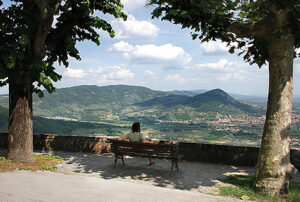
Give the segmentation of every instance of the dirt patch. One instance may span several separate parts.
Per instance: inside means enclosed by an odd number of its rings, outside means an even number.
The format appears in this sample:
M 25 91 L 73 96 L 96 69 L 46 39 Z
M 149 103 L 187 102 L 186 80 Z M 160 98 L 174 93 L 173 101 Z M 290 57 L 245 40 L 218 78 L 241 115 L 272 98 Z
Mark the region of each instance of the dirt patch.
M 13 161 L 7 159 L 4 157 L 0 156 L 0 173 L 12 171 L 17 169 L 22 170 L 33 170 L 31 171 L 42 170 L 54 171 L 58 168 L 56 166 L 64 161 L 66 159 L 52 155 L 34 155 L 34 163 L 25 163 L 11 162 Z

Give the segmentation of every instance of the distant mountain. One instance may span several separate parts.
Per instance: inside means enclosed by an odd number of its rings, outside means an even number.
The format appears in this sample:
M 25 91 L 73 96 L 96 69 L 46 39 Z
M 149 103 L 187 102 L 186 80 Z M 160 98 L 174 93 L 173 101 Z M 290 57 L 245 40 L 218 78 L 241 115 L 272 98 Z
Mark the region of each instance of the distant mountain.
M 220 89 L 215 89 L 205 93 L 197 95 L 189 99 L 186 104 L 188 104 L 191 106 L 197 107 L 203 104 L 203 103 L 212 102 L 219 102 L 223 104 L 232 104 L 234 105 L 239 103 L 238 101 L 234 99 L 228 94 L 222 90 Z
M 266 104 L 267 102 L 267 97 L 261 96 L 244 95 L 240 94 L 232 93 L 227 93 L 235 99 L 240 100 L 247 101 L 245 102 L 255 103 Z M 202 94 L 209 91 L 210 90 L 201 89 L 197 89 L 199 90 L 181 90 L 165 91 L 168 93 L 176 95 L 184 95 L 192 97 L 197 95 Z M 294 98 L 294 102 L 299 102 L 300 98 L 298 96 L 298 100 L 297 98 Z
M 259 111 L 258 110 L 251 106 L 246 104 L 241 103 L 222 90 L 220 89 L 215 89 L 202 94 L 200 94 L 189 99 L 185 104 L 195 108 L 203 108 L 203 110 L 208 111 L 213 111 L 217 110 L 224 111 L 224 110 L 228 112 L 233 111 L 231 112 L 237 111 L 237 109 L 244 112 L 252 113 L 256 113 Z
M 165 95 L 167 96 L 157 97 L 143 102 L 137 103 L 135 103 L 135 105 L 142 106 L 151 106 L 156 105 L 161 106 L 159 105 L 166 107 L 170 107 L 176 105 L 182 104 L 186 102 L 190 97 L 189 96 L 181 95 Z
M 9 113 L 8 108 L 6 108 L 2 106 L 0 106 L 0 132 L 6 132 L 8 128 L 8 117 Z
M 91 120 L 96 121 L 102 119 L 107 119 L 117 114 L 123 109 L 135 103 L 144 101 L 158 97 L 170 95 L 161 91 L 155 91 L 144 87 L 121 85 L 114 85 L 101 87 L 95 86 L 88 86 L 84 85 L 70 88 L 57 89 L 56 92 L 50 95 L 46 93 L 44 97 L 41 99 L 34 95 L 34 101 L 33 105 L 34 109 L 34 114 L 38 116 L 60 116 L 73 118 L 81 120 Z
M 6 94 L 2 95 L 0 95 L 0 106 L 3 106 L 8 107 L 9 101 L 9 96 Z
M 209 90 L 202 89 L 198 89 L 196 90 L 180 90 L 166 91 L 168 93 L 178 95 L 184 95 L 193 97 L 193 96 L 207 92 Z
M 136 105 L 141 106 L 156 106 L 173 107 L 177 105 L 186 106 L 199 110 L 203 112 L 208 112 L 208 111 L 212 112 L 231 113 L 241 112 L 252 113 L 257 113 L 258 110 L 249 105 L 241 103 L 233 98 L 227 93 L 220 89 L 215 89 L 192 97 L 181 95 L 170 95 L 152 99 L 141 103 L 136 103 Z M 169 111 L 166 108 L 165 111 Z
M 242 103 L 233 98 L 221 89 L 217 89 L 193 96 L 171 94 L 166 92 L 152 90 L 148 88 L 135 86 L 119 85 L 106 86 L 102 87 L 101 86 L 78 86 L 69 88 L 57 89 L 55 93 L 51 94 L 45 93 L 45 97 L 40 99 L 35 94 L 33 100 L 34 116 L 47 117 L 70 118 L 83 121 L 118 120 L 132 120 L 137 118 L 151 121 L 159 119 L 170 120 L 195 120 L 204 116 L 204 113 L 209 113 L 213 118 L 215 113 L 227 114 L 240 113 L 260 113 L 260 111 L 253 107 Z M 8 103 L 8 96 L 0 96 L 0 103 Z

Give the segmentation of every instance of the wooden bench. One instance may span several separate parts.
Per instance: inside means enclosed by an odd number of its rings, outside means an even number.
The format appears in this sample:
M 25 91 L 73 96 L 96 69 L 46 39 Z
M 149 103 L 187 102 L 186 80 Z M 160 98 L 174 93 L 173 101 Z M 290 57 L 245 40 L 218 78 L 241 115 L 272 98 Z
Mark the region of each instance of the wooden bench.
M 115 168 L 117 162 L 120 158 L 125 166 L 123 157 L 124 155 L 133 156 L 137 156 L 150 158 L 169 159 L 171 160 L 171 169 L 172 171 L 174 167 L 178 170 L 178 144 L 172 144 L 174 143 L 166 144 L 142 143 L 138 142 L 131 142 L 124 140 L 115 140 L 113 139 L 109 141 L 112 143 L 111 149 L 112 147 L 112 151 L 115 155 L 114 166 Z

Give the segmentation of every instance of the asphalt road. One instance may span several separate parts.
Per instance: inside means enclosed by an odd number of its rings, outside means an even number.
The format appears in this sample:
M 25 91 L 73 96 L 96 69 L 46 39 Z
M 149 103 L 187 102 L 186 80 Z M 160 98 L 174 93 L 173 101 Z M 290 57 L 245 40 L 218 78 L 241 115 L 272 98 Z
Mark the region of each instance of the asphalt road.
M 152 201 L 166 202 L 187 201 L 209 201 L 213 202 L 226 201 L 239 201 L 241 200 L 211 195 L 195 192 L 175 189 L 171 189 L 144 184 L 134 183 L 121 181 L 114 179 L 103 179 L 91 176 L 69 175 L 44 171 L 22 171 L 16 170 L 16 171 L 4 173 L 0 173 L 0 201 L 19 202 L 35 202 L 37 201 L 50 202 L 71 201 L 69 202 L 86 201 L 103 201 L 107 202 L 114 201 L 134 201 L 132 202 L 139 201 L 148 202 Z

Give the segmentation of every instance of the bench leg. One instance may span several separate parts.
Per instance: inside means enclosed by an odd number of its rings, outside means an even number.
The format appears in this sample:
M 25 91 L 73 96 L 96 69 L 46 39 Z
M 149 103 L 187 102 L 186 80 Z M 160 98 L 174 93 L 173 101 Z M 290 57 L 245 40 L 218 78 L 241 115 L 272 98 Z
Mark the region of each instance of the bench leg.
M 171 171 L 173 171 L 173 167 L 175 167 L 177 171 L 179 170 L 178 167 L 178 159 L 174 158 L 173 160 L 172 158 L 172 162 Z
M 178 159 L 175 159 L 175 167 L 177 170 L 178 171 L 179 170 L 178 165 Z
M 119 158 L 120 160 L 121 158 L 123 165 L 125 165 L 122 153 L 121 155 L 117 154 L 115 154 L 114 167 L 115 169 L 116 165 L 117 162 Z
M 114 167 L 115 169 L 116 165 L 118 159 L 118 155 L 116 154 L 115 154 Z
M 121 159 L 123 163 L 123 165 L 125 165 L 123 155 L 121 155 Z

